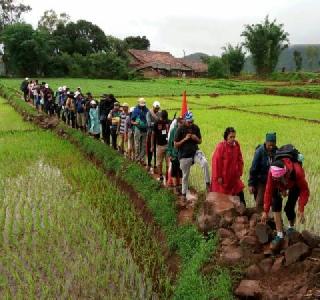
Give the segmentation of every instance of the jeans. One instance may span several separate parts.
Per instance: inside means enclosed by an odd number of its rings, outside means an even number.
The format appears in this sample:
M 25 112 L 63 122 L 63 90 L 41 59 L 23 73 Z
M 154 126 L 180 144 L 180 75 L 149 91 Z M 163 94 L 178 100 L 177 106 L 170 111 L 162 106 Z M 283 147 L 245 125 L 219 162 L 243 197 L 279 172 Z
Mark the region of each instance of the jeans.
M 198 150 L 197 150 L 194 156 L 195 157 L 187 158 L 181 158 L 180 161 L 180 167 L 182 171 L 182 194 L 186 196 L 188 189 L 188 183 L 190 172 L 191 166 L 195 163 L 199 164 L 203 170 L 205 182 L 206 185 L 210 183 L 210 179 L 209 168 L 207 160 L 204 155 L 202 151 Z
M 146 153 L 146 146 L 147 132 L 142 132 L 138 129 L 136 128 L 134 132 L 135 153 L 135 160 L 140 162 L 144 161 Z

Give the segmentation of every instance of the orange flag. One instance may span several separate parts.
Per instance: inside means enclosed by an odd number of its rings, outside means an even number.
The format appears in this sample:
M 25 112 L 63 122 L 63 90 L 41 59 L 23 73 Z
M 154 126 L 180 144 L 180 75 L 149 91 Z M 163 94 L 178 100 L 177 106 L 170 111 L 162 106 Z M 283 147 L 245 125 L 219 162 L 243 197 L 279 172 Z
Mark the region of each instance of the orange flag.
M 179 115 L 183 117 L 186 112 L 188 111 L 187 100 L 186 95 L 186 91 L 184 91 L 182 97 L 181 113 L 181 114 Z

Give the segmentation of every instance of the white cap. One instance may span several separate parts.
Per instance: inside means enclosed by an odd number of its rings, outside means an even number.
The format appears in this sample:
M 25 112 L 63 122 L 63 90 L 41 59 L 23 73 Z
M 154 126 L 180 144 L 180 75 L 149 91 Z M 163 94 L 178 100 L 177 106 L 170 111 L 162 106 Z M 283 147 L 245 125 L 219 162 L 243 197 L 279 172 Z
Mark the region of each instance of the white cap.
M 63 91 L 66 91 L 67 87 L 68 86 L 64 86 L 62 87 Z
M 63 90 L 62 87 L 59 87 L 58 90 L 60 92 Z
M 49 84 L 45 84 L 45 88 L 49 88 Z
M 135 107 L 131 107 L 129 110 L 130 114 L 131 113 L 133 112 Z
M 153 104 L 153 107 L 156 108 L 160 108 L 160 102 L 159 101 L 155 101 Z
M 89 103 L 92 105 L 95 105 L 96 103 L 97 102 L 93 100 Z
M 78 91 L 77 90 L 74 94 L 74 97 L 78 97 L 81 93 Z
M 24 79 L 28 81 L 30 79 L 27 77 Z

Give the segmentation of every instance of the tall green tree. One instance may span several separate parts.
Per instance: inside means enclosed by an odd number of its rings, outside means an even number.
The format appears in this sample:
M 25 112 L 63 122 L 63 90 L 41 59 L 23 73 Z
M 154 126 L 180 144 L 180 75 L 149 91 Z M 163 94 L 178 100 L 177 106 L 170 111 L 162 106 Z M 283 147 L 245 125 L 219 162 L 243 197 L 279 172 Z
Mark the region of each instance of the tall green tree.
M 280 55 L 283 50 L 288 47 L 289 37 L 288 33 L 284 31 L 284 24 L 279 24 L 275 21 L 277 20 L 269 21 L 268 15 L 262 23 L 249 25 L 245 25 L 245 29 L 241 34 L 245 39 L 243 44 L 250 52 L 252 56 L 252 60 L 254 65 L 256 69 L 257 74 L 261 76 L 267 75 L 273 72 L 277 64 Z
M 51 9 L 52 10 L 46 10 L 42 16 L 41 17 L 38 23 L 38 28 L 41 29 L 46 30 L 50 33 L 53 33 L 56 29 L 59 23 L 60 24 L 67 24 L 70 20 L 70 16 L 65 13 L 61 13 L 58 15 L 55 11 Z
M 245 51 L 244 53 L 243 48 L 241 45 L 237 45 L 234 47 L 230 44 L 222 48 L 224 51 L 222 54 L 222 59 L 225 63 L 229 69 L 231 75 L 238 76 L 242 70 L 245 62 Z
M 49 42 L 49 36 L 43 32 L 35 31 L 30 24 L 20 23 L 9 25 L 7 25 L 3 31 L 1 37 L 1 39 L 4 44 L 4 60 L 6 64 L 6 68 L 9 73 L 16 75 L 37 75 L 43 73 L 43 69 L 47 62 L 52 50 Z
M 228 68 L 224 61 L 221 57 L 214 57 L 210 57 L 210 58 L 208 62 L 208 76 L 212 78 L 226 78 L 228 75 Z
M 71 22 L 65 25 L 61 23 L 58 24 L 56 30 L 54 30 L 53 35 L 57 43 L 58 48 L 56 52 L 66 52 L 70 54 L 76 53 L 80 53 L 81 55 L 85 55 L 98 52 L 106 49 L 107 43 L 106 36 L 102 29 L 96 25 L 92 23 L 85 20 L 80 20 L 75 23 Z
M 302 69 L 302 65 L 303 59 L 301 52 L 297 50 L 294 50 L 293 54 L 293 58 L 296 66 L 296 70 L 297 72 L 301 70 Z
M 0 32 L 3 30 L 6 25 L 10 25 L 21 21 L 21 18 L 22 14 L 27 12 L 31 10 L 31 6 L 16 2 L 15 0 L 0 0 Z
M 150 42 L 145 36 L 139 37 L 141 36 L 129 36 L 124 39 L 124 43 L 126 44 L 127 49 L 148 50 L 150 47 Z

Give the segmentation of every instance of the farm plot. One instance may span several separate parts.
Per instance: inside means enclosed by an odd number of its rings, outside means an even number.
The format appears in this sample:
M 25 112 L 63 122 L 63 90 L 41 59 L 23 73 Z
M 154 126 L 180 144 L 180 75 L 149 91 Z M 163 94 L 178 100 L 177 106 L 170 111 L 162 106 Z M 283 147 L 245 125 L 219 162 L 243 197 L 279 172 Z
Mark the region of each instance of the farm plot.
M 18 129 L 4 122 L 0 136 L 0 242 L 0 293 L 5 298 L 97 298 L 120 299 L 146 299 L 154 297 L 166 298 L 171 292 L 170 278 L 161 251 L 161 247 L 155 238 L 151 230 L 136 213 L 131 203 L 126 196 L 118 191 L 116 186 L 112 183 L 72 145 L 55 137 L 51 134 L 37 129 L 25 131 L 31 125 L 17 121 L 20 131 L 7 132 Z M 12 109 L 5 112 L 9 119 L 16 114 Z M 5 105 L 2 100 L 1 106 Z
M 305 102 L 305 104 L 289 105 L 281 106 L 259 107 L 250 107 L 246 108 L 246 110 L 254 112 L 258 112 L 274 114 L 286 116 L 288 117 L 299 118 L 314 120 L 316 120 L 320 121 L 320 102 L 316 102 L 314 101 L 310 103 Z

